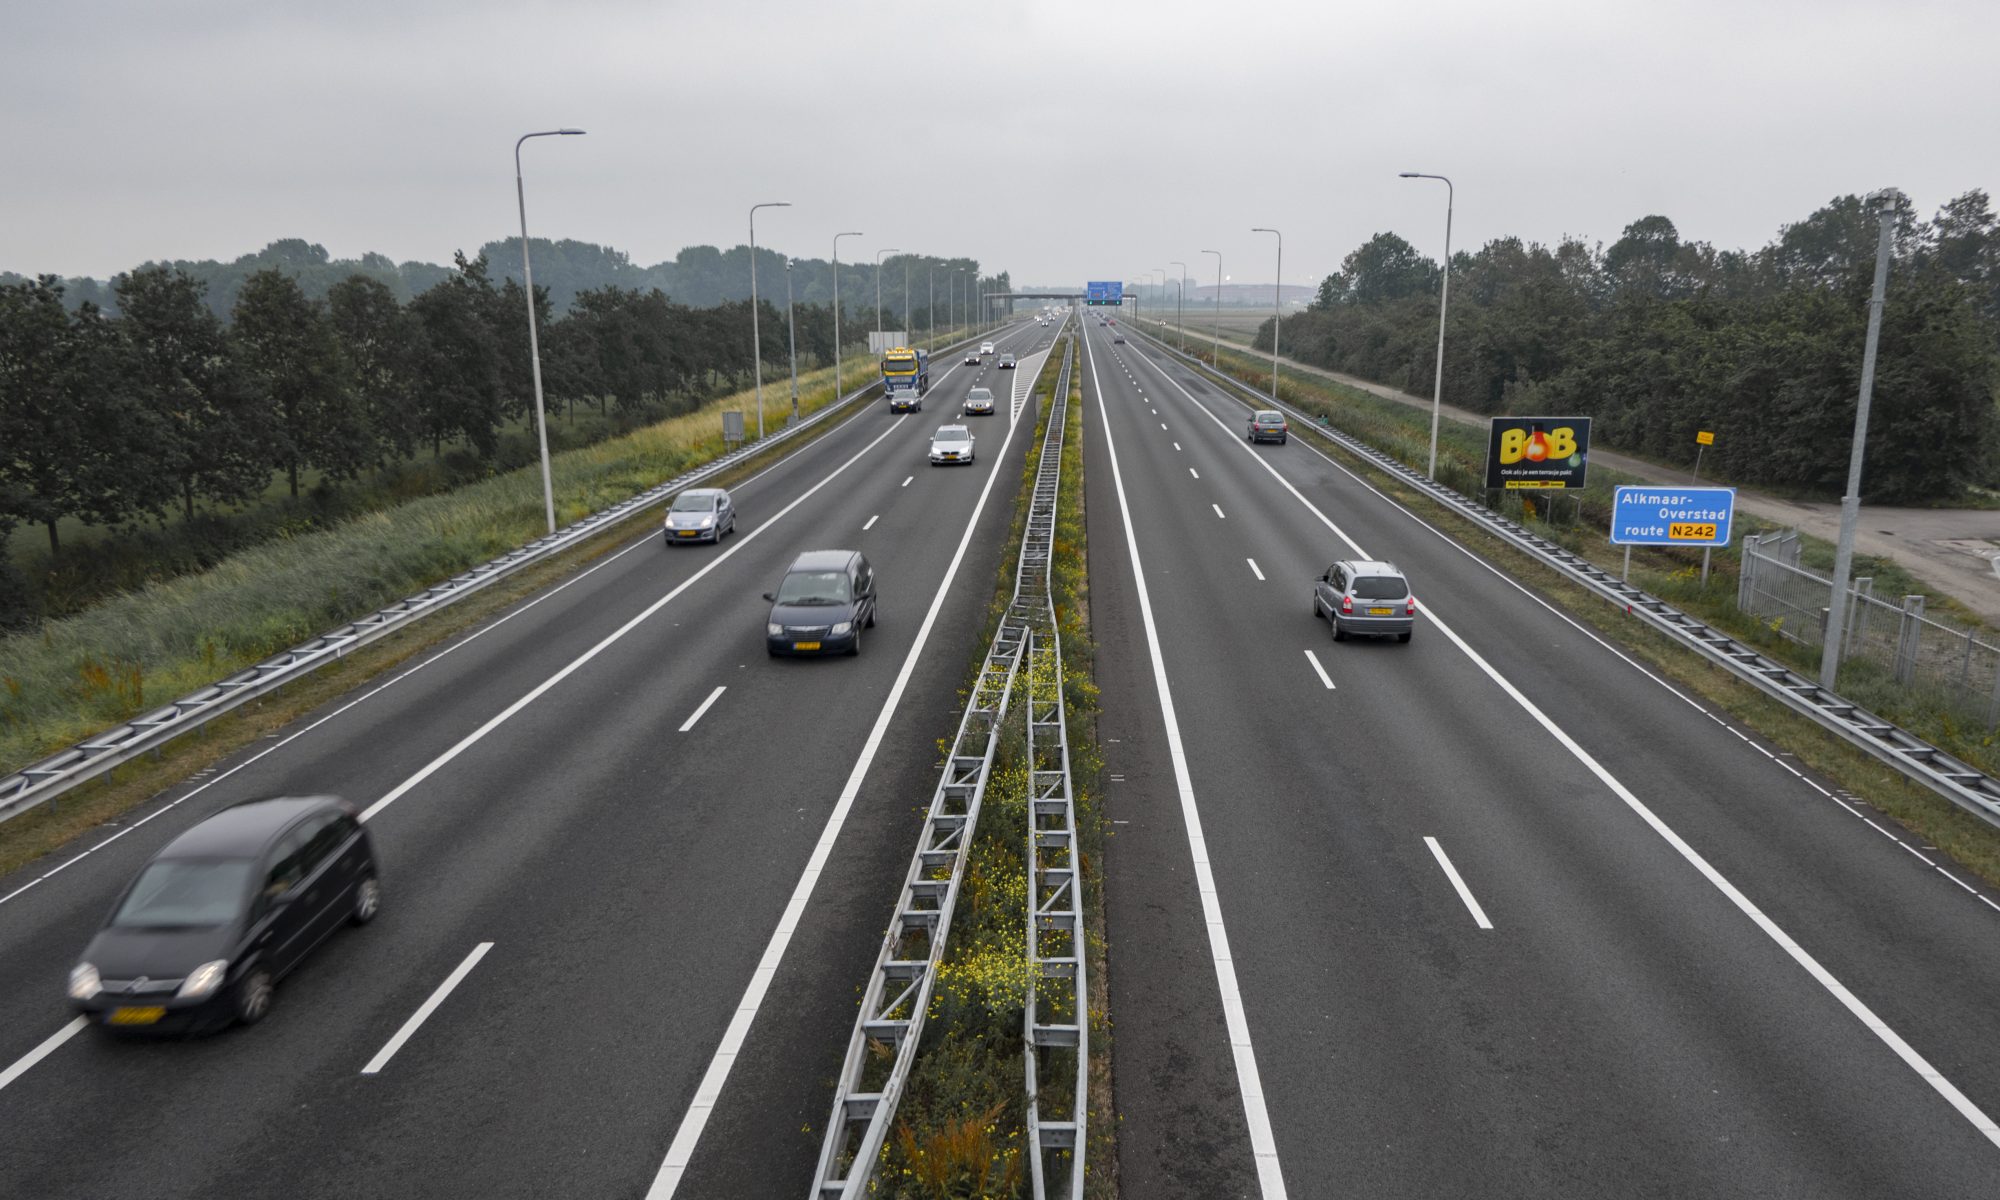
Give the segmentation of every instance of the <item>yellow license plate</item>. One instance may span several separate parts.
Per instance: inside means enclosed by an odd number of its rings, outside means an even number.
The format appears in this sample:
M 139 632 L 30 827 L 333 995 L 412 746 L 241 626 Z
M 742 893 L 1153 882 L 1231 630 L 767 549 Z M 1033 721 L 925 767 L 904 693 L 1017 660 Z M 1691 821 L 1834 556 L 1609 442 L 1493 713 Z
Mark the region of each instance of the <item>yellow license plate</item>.
M 1384 616 L 1393 615 L 1393 608 L 1389 607 L 1372 607 L 1367 610 L 1369 615 L 1374 616 Z
M 817 641 L 811 641 L 809 642 L 794 642 L 794 649 L 799 651 L 812 650 L 817 650 L 821 648 L 821 643 Z
M 677 536 L 682 537 L 696 537 L 699 531 L 690 530 L 677 531 Z
M 132 1007 L 117 1007 L 109 1014 L 108 1023 L 114 1025 L 146 1025 L 156 1023 L 165 1016 L 165 1007 L 156 1006 Z

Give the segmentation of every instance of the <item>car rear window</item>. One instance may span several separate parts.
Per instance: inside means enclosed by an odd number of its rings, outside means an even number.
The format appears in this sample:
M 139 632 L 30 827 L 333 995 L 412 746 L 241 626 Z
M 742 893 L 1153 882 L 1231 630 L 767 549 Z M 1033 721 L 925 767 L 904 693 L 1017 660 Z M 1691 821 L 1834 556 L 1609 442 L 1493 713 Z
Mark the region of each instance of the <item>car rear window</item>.
M 1379 575 L 1357 577 L 1353 583 L 1353 594 L 1360 599 L 1401 599 L 1409 594 L 1406 581 L 1400 576 Z
M 149 864 L 111 921 L 118 928 L 210 928 L 224 924 L 237 917 L 244 899 L 253 864 L 245 859 L 221 860 L 165 859 Z

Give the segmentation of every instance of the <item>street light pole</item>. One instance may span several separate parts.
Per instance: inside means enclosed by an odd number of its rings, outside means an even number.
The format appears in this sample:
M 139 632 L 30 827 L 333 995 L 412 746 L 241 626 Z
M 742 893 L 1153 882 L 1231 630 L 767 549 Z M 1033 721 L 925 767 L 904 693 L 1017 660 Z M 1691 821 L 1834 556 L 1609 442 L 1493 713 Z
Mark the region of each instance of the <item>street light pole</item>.
M 1278 396 L 1279 344 L 1279 333 L 1281 321 L 1282 234 L 1276 229 L 1261 227 L 1254 227 L 1252 232 L 1269 232 L 1278 238 L 1277 259 L 1277 277 L 1274 281 L 1273 361 L 1273 371 L 1271 387 L 1272 400 L 1276 403 Z
M 761 344 L 759 328 L 756 263 L 756 246 L 754 232 L 754 213 L 761 207 L 790 207 L 790 202 L 769 202 L 752 205 L 749 214 L 749 238 L 751 295 L 753 324 L 753 365 L 755 374 L 758 415 L 758 440 L 764 438 L 764 405 L 761 383 Z
M 1447 218 L 1441 289 L 1439 331 L 1434 383 L 1434 397 L 1427 476 L 1434 479 L 1436 464 L 1441 404 L 1442 368 L 1445 347 L 1446 313 L 1448 298 L 1452 217 L 1455 196 L 1452 182 L 1442 175 L 1413 172 L 1402 172 L 1399 177 L 1439 180 L 1446 183 L 1448 191 Z
M 1216 270 L 1216 290 L 1214 300 L 1214 322 L 1213 365 L 1219 369 L 1219 316 L 1221 293 L 1223 279 L 1222 272 L 1222 257 L 1219 251 L 1204 249 L 1202 253 L 1215 255 L 1217 259 Z
M 537 137 L 582 135 L 585 130 L 564 128 L 556 130 L 529 133 L 517 139 L 514 155 L 516 164 L 517 192 L 521 229 L 521 245 L 531 353 L 531 362 L 546 518 L 549 533 L 554 533 L 556 528 L 542 380 L 540 371 L 534 288 L 532 278 L 520 157 L 521 147 L 526 140 Z
M 1878 344 L 1897 209 L 1903 194 L 1892 188 L 1873 193 L 1868 199 L 1875 205 L 1880 222 L 1876 268 L 1874 274 L 1846 491 L 1843 497 L 1832 588 L 1819 677 L 1820 688 L 1833 691 L 1845 637 L 1847 598 L 1859 504 L 1859 492 Z
M 840 333 L 839 277 L 838 242 L 844 236 L 864 236 L 860 231 L 836 233 L 833 244 L 833 292 L 834 352 L 836 379 L 835 399 L 839 400 L 843 396 L 841 380 L 841 362 L 843 349 Z
M 881 281 L 882 255 L 901 252 L 896 248 L 885 248 L 878 251 L 876 257 L 875 288 L 876 292 L 877 322 L 876 329 L 877 335 L 886 332 L 883 326 L 881 291 Z
M 1179 333 L 1180 348 L 1185 354 L 1185 332 L 1184 309 L 1185 291 L 1187 279 L 1187 265 L 1177 260 L 1170 260 L 1170 264 L 1181 268 L 1181 278 L 1178 284 L 1177 297 L 1177 322 Z
M 936 349 L 935 336 L 935 263 L 933 262 L 928 266 L 927 301 L 927 318 L 928 330 L 927 337 L 930 353 L 935 354 Z
M 790 363 L 792 415 L 791 420 L 795 425 L 799 418 L 799 396 L 797 366 L 795 313 L 793 298 L 793 260 L 788 255 L 786 263 L 788 343 Z
M 902 321 L 906 327 L 904 332 L 908 335 L 913 333 L 913 323 L 911 306 L 910 279 L 910 260 L 912 256 L 905 256 L 905 284 L 903 296 L 904 308 L 902 315 Z M 906 336 L 906 341 L 910 339 Z

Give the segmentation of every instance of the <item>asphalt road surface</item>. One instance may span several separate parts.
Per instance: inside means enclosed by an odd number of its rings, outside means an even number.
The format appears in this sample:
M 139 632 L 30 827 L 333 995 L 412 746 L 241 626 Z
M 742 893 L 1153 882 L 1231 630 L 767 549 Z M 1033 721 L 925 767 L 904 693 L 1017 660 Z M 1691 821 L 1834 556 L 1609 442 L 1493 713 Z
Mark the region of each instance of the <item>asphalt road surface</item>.
M 1035 411 L 1011 421 L 1005 399 L 1016 375 L 940 356 L 922 413 L 894 417 L 881 402 L 734 490 L 740 527 L 719 546 L 663 547 L 656 522 L 585 570 L 129 816 L 122 837 L 89 839 L 0 883 L 0 1196 L 633 1197 L 671 1181 L 687 1197 L 794 1195 L 809 1183 L 832 1076 L 934 779 L 936 754 L 978 639 Z M 207 813 L 244 797 L 299 792 L 338 793 L 368 808 L 387 895 L 377 923 L 334 936 L 279 988 L 273 1014 L 257 1027 L 192 1041 L 123 1041 L 73 1026 L 61 994 L 67 970 L 120 888 L 152 852 Z M 877 566 L 882 613 L 857 659 L 770 660 L 763 651 L 764 593 L 800 550 L 860 548 Z M 973 418 L 979 457 L 969 468 L 931 468 L 924 451 L 975 382 L 1003 398 L 995 418 Z M 1025 358 L 1059 331 L 1027 322 L 996 340 Z M 451 976 L 458 982 L 400 1044 L 391 1042 Z M 661 1171 L 678 1134 L 687 1173 Z
M 1087 510 L 1112 838 L 1105 858 L 1121 1182 L 1131 1197 L 1544 1196 L 1864 1197 L 1994 1195 L 2000 1143 L 2000 967 L 1992 951 L 2000 908 L 1923 845 L 1656 678 L 1303 443 L 1246 445 L 1247 408 L 1136 339 L 1124 346 L 1086 317 Z M 1311 582 L 1337 558 L 1392 559 L 1412 579 L 1420 610 L 1413 642 L 1334 641 L 1311 612 Z

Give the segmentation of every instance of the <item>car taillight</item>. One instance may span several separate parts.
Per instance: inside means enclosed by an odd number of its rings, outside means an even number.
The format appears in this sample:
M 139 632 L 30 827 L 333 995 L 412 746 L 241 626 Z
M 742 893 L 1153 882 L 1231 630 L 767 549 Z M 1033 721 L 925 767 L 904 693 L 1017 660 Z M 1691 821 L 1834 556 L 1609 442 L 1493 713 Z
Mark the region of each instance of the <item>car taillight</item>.
M 1343 596 L 1341 603 L 1341 612 L 1351 614 L 1353 610 L 1351 597 Z
M 1416 609 L 1416 605 L 1413 595 L 1408 600 L 1406 607 L 1406 615 L 1413 616 Z

